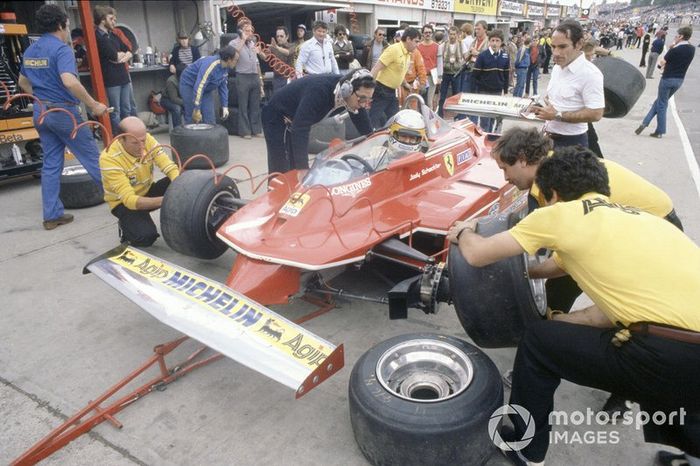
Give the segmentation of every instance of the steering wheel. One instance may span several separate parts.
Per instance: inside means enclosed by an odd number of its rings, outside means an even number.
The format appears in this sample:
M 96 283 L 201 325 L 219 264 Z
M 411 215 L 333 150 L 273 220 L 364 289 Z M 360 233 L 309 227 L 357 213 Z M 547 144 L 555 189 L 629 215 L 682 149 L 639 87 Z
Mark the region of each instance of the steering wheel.
M 374 172 L 374 168 L 365 160 L 357 155 L 353 154 L 346 154 L 339 158 L 349 163 L 350 160 L 356 161 L 356 162 L 360 163 L 367 173 L 371 173 L 370 174 Z

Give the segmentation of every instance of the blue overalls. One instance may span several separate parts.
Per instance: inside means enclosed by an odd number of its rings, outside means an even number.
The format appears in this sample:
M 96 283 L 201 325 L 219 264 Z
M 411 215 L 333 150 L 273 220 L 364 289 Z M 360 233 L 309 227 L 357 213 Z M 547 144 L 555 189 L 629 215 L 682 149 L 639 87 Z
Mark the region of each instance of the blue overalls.
M 63 112 L 54 112 L 46 114 L 40 126 L 38 122 L 41 109 L 35 102 L 34 107 L 34 124 L 38 132 L 44 154 L 41 175 L 43 214 L 44 221 L 54 220 L 64 215 L 64 207 L 59 198 L 60 188 L 60 179 L 64 163 L 64 153 L 66 146 L 70 149 L 97 184 L 102 189 L 101 177 L 98 163 L 99 152 L 89 127 L 82 127 L 73 140 L 71 136 L 74 126 L 72 119 Z M 78 77 L 77 68 L 73 50 L 54 35 L 47 33 L 28 48 L 24 55 L 20 73 L 30 81 L 33 93 L 43 104 L 45 110 L 52 108 L 64 108 L 74 115 L 78 125 L 83 122 L 79 109 L 79 101 L 70 93 L 61 80 L 61 73 L 70 73 Z
M 221 66 L 219 55 L 214 55 L 201 58 L 187 67 L 183 72 L 180 79 L 180 92 L 184 105 L 184 118 L 186 124 L 191 124 L 193 110 L 200 109 L 202 116 L 202 123 L 216 124 L 216 120 L 212 92 L 218 88 L 221 105 L 228 107 L 228 88 L 227 83 L 228 69 Z

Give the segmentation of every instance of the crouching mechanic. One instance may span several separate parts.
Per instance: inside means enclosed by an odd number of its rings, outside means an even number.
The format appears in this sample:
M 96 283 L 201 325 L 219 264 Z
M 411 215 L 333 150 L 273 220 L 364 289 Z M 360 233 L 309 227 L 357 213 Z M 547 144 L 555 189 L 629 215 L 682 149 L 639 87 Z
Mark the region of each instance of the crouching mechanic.
M 535 182 L 535 174 L 540 164 L 551 152 L 553 143 L 551 139 L 534 128 L 512 128 L 504 133 L 496 142 L 492 150 L 492 156 L 503 171 L 506 180 L 521 190 L 529 190 L 528 203 L 530 212 L 547 204 L 541 191 Z M 633 206 L 659 217 L 663 217 L 682 230 L 682 225 L 674 210 L 670 197 L 662 190 L 638 175 L 618 164 L 609 160 L 601 160 L 608 174 L 610 189 L 610 201 L 617 204 Z M 571 276 L 566 276 L 550 279 L 546 281 L 547 303 L 550 308 L 558 311 L 569 312 L 575 301 L 582 293 L 581 289 Z M 607 413 L 623 412 L 628 410 L 625 400 L 612 394 L 603 407 Z
M 541 247 L 553 250 L 553 257 L 530 269 L 531 278 L 547 278 L 570 274 L 593 301 L 594 305 L 582 311 L 551 316 L 553 320 L 535 322 L 526 328 L 515 357 L 510 404 L 519 404 L 531 413 L 536 430 L 532 441 L 522 451 L 506 453 L 517 464 L 543 462 L 549 445 L 549 416 L 553 409 L 553 395 L 562 380 L 615 393 L 640 403 L 641 409 L 650 415 L 661 412 L 666 422 L 649 422 L 644 427 L 645 441 L 672 445 L 684 451 L 687 461 L 694 466 L 700 464 L 700 390 L 700 313 L 698 309 L 700 298 L 700 248 L 669 222 L 636 208 L 612 203 L 606 167 L 591 151 L 577 147 L 566 147 L 540 163 L 535 180 L 548 205 L 531 213 L 510 230 L 486 238 L 475 233 L 476 219 L 457 224 L 448 232 L 448 239 L 456 245 L 469 264 L 480 267 L 526 252 L 534 255 Z M 519 416 L 514 416 L 514 432 L 503 428 L 502 436 L 506 441 L 522 439 L 527 429 Z
M 347 110 L 353 123 L 360 133 L 364 135 L 369 134 L 372 130 L 366 109 L 372 99 L 376 82 L 367 70 L 359 69 L 342 77 L 331 74 L 308 75 L 303 78 L 295 80 L 283 88 L 277 91 L 262 112 L 262 120 L 267 149 L 268 173 L 283 173 L 293 169 L 308 169 L 308 154 L 309 134 L 311 126 L 327 117 L 338 115 Z
M 428 148 L 426 125 L 422 115 L 417 111 L 409 109 L 399 111 L 393 118 L 389 126 L 389 139 L 382 146 L 373 147 L 370 151 L 366 160 L 373 168 L 376 171 L 386 168 L 391 162 L 411 153 L 416 152 L 426 152 Z
M 166 154 L 162 149 L 152 150 L 159 144 L 146 130 L 144 123 L 136 117 L 128 117 L 121 121 L 120 129 L 128 135 L 115 141 L 101 153 L 99 162 L 101 171 L 105 196 L 113 215 L 119 219 L 120 241 L 134 246 L 145 247 L 151 246 L 159 236 L 157 229 L 149 212 L 160 208 L 165 192 L 171 181 L 179 175 L 179 168 Z M 154 183 L 153 178 L 154 164 L 167 176 Z

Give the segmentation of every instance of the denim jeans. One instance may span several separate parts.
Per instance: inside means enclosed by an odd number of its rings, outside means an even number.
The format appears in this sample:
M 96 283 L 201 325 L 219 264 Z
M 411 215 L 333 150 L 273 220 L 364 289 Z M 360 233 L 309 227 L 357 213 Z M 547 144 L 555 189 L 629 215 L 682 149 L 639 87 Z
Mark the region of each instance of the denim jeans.
M 110 106 L 113 107 L 113 111 L 110 116 L 112 127 L 112 131 L 114 135 L 119 134 L 119 122 L 124 118 L 130 116 L 132 88 L 131 87 L 131 82 L 121 86 L 107 87 L 106 90 Z
M 98 163 L 99 159 L 99 152 L 91 131 L 90 127 L 82 127 L 77 133 L 75 138 L 71 138 L 71 134 L 74 128 L 73 120 L 65 112 L 53 112 L 45 115 L 42 124 L 38 124 L 39 106 L 34 105 L 34 124 L 39 134 L 40 141 L 44 152 L 43 165 L 41 172 L 41 187 L 43 211 L 43 217 L 45 221 L 57 219 L 64 214 L 64 207 L 59 198 L 60 186 L 60 180 L 64 163 L 64 151 L 67 146 L 80 162 L 97 185 L 102 189 L 101 175 Z M 77 105 L 63 107 L 72 114 L 78 124 L 83 122 Z
M 389 118 L 393 117 L 398 111 L 398 100 L 396 94 L 396 90 L 390 88 L 378 82 L 374 93 L 372 105 L 370 109 L 370 118 L 372 126 L 375 130 L 383 127 Z
M 166 97 L 162 97 L 160 102 L 163 107 L 167 110 L 171 120 L 173 127 L 181 126 L 182 122 L 183 107 L 177 104 Z
M 513 91 L 513 96 L 518 97 L 522 97 L 524 92 L 525 87 L 526 77 L 528 73 L 528 68 L 517 68 L 515 71 L 516 79 L 516 83 L 515 88 Z
M 538 94 L 538 88 L 539 68 L 537 64 L 531 64 L 528 69 L 527 74 L 526 80 L 525 93 L 531 96 Z M 530 93 L 530 84 L 532 81 L 532 93 Z
M 662 78 L 659 83 L 657 99 L 654 102 L 650 110 L 643 121 L 643 126 L 649 126 L 655 115 L 657 119 L 657 127 L 654 133 L 661 134 L 666 134 L 666 116 L 669 98 L 682 86 L 683 78 Z

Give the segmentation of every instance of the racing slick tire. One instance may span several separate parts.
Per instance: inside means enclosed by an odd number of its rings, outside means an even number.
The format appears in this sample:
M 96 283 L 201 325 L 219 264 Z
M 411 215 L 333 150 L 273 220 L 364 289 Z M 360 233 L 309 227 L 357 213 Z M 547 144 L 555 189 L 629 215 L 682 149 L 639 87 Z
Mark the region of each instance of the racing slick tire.
M 448 271 L 450 279 L 452 300 L 459 320 L 467 334 L 478 346 L 486 348 L 516 347 L 529 322 L 541 320 L 546 312 L 546 293 L 543 279 L 529 279 L 527 275 L 528 262 L 540 259 L 541 255 L 533 256 L 523 254 L 506 259 L 484 267 L 473 267 L 465 259 L 456 245 L 451 245 L 448 258 Z M 508 229 L 518 221 L 518 212 L 507 215 L 500 215 L 483 219 L 477 224 L 477 232 L 484 236 L 490 236 Z
M 60 179 L 60 192 L 59 197 L 65 208 L 70 209 L 84 208 L 98 205 L 104 202 L 102 187 L 98 186 L 82 165 L 78 163 L 73 164 L 64 166 Z
M 353 368 L 349 383 L 349 404 L 351 424 L 357 444 L 368 461 L 375 465 L 484 465 L 497 450 L 488 432 L 489 420 L 495 410 L 503 405 L 503 388 L 499 372 L 495 365 L 481 350 L 470 344 L 454 337 L 427 333 L 416 333 L 393 337 L 378 344 L 362 355 Z
M 170 132 L 171 144 L 178 152 L 183 166 L 187 160 L 196 154 L 205 154 L 211 159 L 215 167 L 219 167 L 227 163 L 229 159 L 229 142 L 227 129 L 219 125 L 199 124 L 192 124 L 176 127 Z M 187 165 L 187 169 L 210 169 L 211 165 L 205 160 L 201 159 L 197 159 Z
M 216 231 L 221 225 L 237 208 L 229 201 L 233 198 L 239 199 L 240 195 L 235 183 L 231 178 L 224 176 L 218 185 L 214 185 L 214 177 L 210 171 L 186 170 L 171 183 L 164 196 L 160 214 L 161 232 L 166 242 L 173 250 L 186 255 L 204 259 L 215 259 L 224 253 L 228 247 L 216 236 Z
M 343 122 L 338 123 L 334 117 L 329 117 L 312 126 L 309 135 L 309 153 L 316 154 L 328 148 L 330 142 L 334 139 L 338 139 L 345 140 L 345 123 Z
M 599 57 L 594 62 L 604 76 L 604 92 L 605 102 L 604 117 L 609 118 L 622 118 L 632 109 L 643 92 L 646 85 L 646 80 L 643 74 L 633 65 L 622 59 L 613 57 Z

